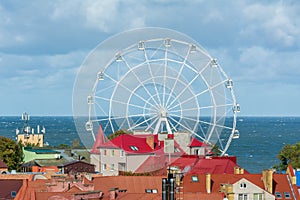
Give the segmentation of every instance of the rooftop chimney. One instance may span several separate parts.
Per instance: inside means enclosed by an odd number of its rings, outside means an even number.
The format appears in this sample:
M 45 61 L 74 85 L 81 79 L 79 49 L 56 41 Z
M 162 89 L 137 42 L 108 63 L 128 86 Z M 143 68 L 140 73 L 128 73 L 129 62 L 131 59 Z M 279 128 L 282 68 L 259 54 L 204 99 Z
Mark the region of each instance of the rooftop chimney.
M 265 190 L 272 194 L 273 192 L 273 170 L 271 169 L 266 169 L 268 170 L 263 170 L 262 175 L 263 182 L 264 184 Z
M 207 193 L 211 193 L 211 174 L 207 173 L 206 176 L 206 191 Z
M 154 136 L 152 135 L 148 136 L 146 138 L 146 143 L 150 146 L 153 151 L 154 147 Z

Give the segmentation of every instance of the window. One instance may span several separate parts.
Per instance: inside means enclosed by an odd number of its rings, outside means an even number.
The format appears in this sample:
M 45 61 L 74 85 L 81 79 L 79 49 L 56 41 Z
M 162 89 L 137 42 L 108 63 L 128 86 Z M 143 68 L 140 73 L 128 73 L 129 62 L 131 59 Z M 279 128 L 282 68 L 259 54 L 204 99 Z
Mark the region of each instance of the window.
M 289 192 L 284 192 L 284 196 L 286 199 L 290 199 L 291 197 Z
M 261 193 L 254 193 L 253 198 L 255 200 L 263 200 L 263 194 Z
M 14 197 L 12 198 L 16 197 L 16 193 L 17 195 L 16 191 L 11 191 L 11 197 Z
M 107 154 L 107 150 L 105 148 L 103 152 L 104 156 L 108 155 Z
M 105 164 L 103 164 L 103 171 L 106 171 L 107 169 L 107 165 Z
M 119 150 L 122 152 L 120 152 L 120 156 L 123 157 L 124 155 L 124 151 L 123 150 Z
M 275 192 L 275 196 L 278 198 L 282 198 L 282 196 L 280 192 Z
M 198 182 L 198 176 L 193 176 L 191 177 L 192 181 L 193 182 Z
M 113 150 L 111 150 L 111 156 L 114 156 L 115 155 L 115 151 Z
M 243 183 L 240 183 L 240 188 L 242 189 L 246 189 L 247 186 L 245 182 L 241 182 Z
M 238 200 L 248 200 L 248 194 L 239 194 L 238 196 Z
M 114 171 L 114 164 L 111 164 L 110 167 L 110 171 Z
M 131 150 L 136 151 L 138 151 L 138 147 L 134 146 L 130 146 Z
M 145 192 L 148 193 L 158 193 L 158 190 L 156 189 L 145 189 Z

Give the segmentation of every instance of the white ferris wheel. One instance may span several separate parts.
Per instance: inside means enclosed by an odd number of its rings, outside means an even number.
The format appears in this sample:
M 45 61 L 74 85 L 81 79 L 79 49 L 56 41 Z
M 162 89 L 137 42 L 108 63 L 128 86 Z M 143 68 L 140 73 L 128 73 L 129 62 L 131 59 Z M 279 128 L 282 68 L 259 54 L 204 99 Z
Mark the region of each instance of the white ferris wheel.
M 226 152 L 233 138 L 237 136 L 236 118 L 240 108 L 236 101 L 233 89 L 233 82 L 225 73 L 216 59 L 211 56 L 199 45 L 187 36 L 171 30 L 152 28 L 130 31 L 111 38 L 104 44 L 100 44 L 87 59 L 81 72 L 88 71 L 97 60 L 105 60 L 99 65 L 90 73 L 88 88 L 84 87 L 86 109 L 88 114 L 84 119 L 86 131 L 80 138 L 86 140 L 88 134 L 93 142 L 97 133 L 98 126 L 101 125 L 105 133 L 109 134 L 121 129 L 133 132 L 138 131 L 143 131 L 155 134 L 165 132 L 169 134 L 185 132 L 189 132 L 201 141 L 210 145 L 217 145 L 223 155 Z M 83 92 L 78 87 L 84 81 L 78 74 L 77 85 L 74 89 L 75 95 L 77 90 Z M 123 44 L 117 47 L 117 41 Z M 72 109 L 76 111 L 76 105 L 73 105 Z M 109 53 L 104 52 L 105 47 Z

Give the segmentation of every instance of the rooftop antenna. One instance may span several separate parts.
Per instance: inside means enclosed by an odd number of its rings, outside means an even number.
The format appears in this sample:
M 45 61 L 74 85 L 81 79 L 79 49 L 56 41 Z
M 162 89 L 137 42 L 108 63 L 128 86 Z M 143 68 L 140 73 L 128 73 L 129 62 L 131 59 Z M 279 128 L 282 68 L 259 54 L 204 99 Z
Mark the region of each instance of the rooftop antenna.
M 23 112 L 22 115 L 22 119 L 24 123 L 23 128 L 23 133 L 24 133 L 26 138 L 29 138 L 30 131 L 30 127 L 28 125 L 28 121 L 30 120 L 30 116 L 27 112 Z

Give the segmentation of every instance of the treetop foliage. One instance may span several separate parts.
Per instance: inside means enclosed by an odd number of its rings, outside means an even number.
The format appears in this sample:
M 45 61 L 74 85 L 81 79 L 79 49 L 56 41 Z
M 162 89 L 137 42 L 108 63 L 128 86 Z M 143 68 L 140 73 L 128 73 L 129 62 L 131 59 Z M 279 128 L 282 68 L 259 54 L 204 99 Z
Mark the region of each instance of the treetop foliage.
M 289 144 L 287 144 L 285 145 L 278 154 L 277 157 L 280 161 L 280 163 L 281 164 L 273 166 L 278 170 L 286 170 L 288 165 L 290 165 L 294 168 L 300 168 L 300 142 L 297 143 L 293 145 Z
M 21 165 L 23 161 L 23 153 L 22 146 L 21 142 L 18 143 L 13 140 L 12 139 L 1 136 L 0 137 L 0 159 L 7 165 L 9 170 L 15 170 L 19 171 L 21 169 Z

